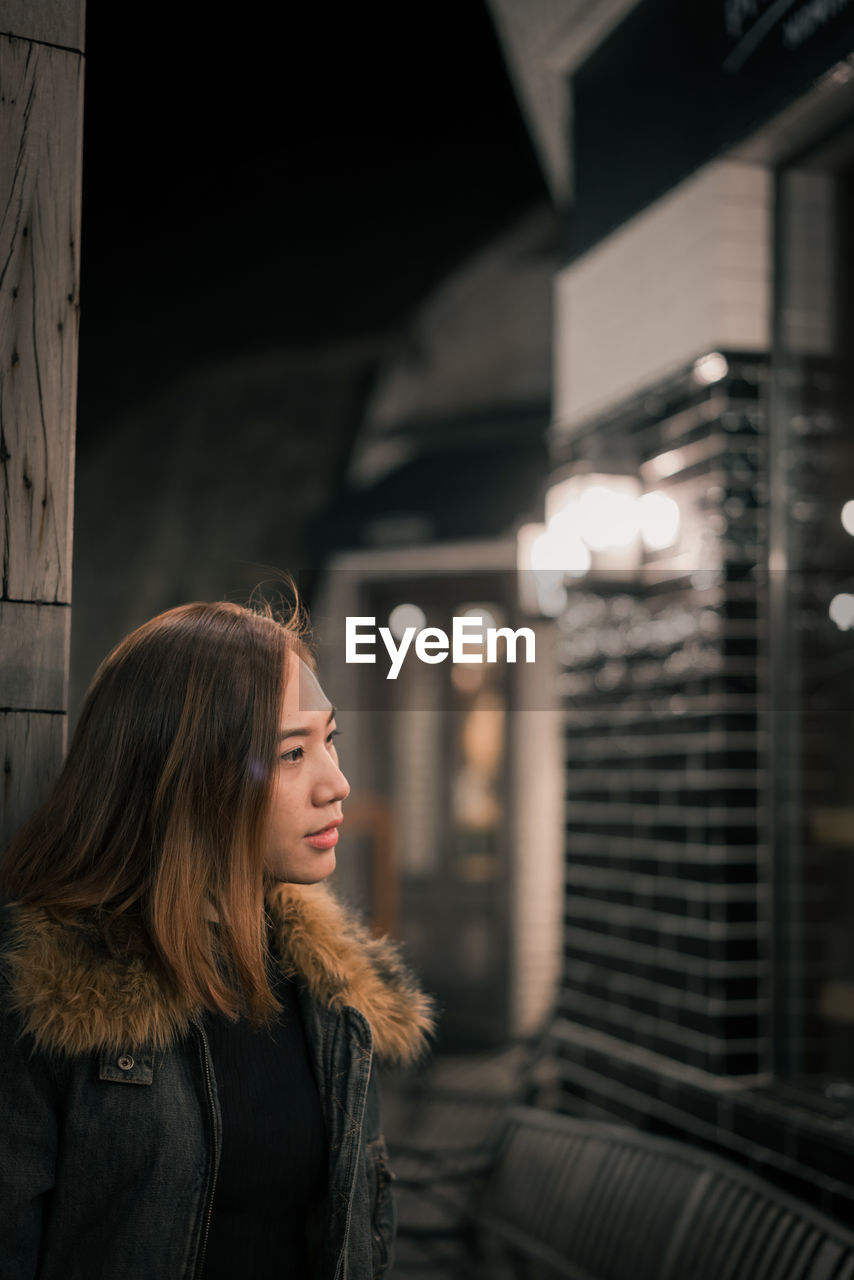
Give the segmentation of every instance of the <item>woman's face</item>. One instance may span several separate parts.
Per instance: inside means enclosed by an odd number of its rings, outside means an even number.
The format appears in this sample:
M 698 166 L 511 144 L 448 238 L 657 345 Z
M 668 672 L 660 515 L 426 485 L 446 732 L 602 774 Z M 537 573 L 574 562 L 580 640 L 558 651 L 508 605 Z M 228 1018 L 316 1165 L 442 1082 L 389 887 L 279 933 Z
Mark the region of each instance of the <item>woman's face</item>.
M 294 658 L 289 662 L 280 721 L 280 737 L 271 806 L 265 838 L 264 854 L 266 867 L 276 880 L 304 884 L 316 883 L 330 875 L 336 864 L 335 848 L 344 800 L 349 793 L 349 784 L 339 768 L 334 736 L 336 732 L 334 710 L 306 665 Z

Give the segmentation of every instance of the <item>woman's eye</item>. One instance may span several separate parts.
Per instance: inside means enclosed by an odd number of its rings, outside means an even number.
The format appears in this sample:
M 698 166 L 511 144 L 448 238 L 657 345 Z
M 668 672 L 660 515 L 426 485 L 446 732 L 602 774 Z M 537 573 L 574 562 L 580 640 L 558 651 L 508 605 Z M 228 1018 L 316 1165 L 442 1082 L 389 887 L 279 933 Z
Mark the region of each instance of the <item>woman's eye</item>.
M 296 764 L 305 757 L 305 748 L 302 746 L 298 746 L 280 754 L 280 760 L 289 764 Z M 336 728 L 329 732 L 325 740 L 327 746 L 332 745 L 335 737 L 341 732 Z

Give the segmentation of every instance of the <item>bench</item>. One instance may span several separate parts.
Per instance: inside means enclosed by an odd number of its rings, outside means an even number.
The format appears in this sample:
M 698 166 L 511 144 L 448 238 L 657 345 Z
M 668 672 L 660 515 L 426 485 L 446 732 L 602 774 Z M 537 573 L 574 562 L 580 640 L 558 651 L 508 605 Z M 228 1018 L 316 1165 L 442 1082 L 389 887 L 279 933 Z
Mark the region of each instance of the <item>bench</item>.
M 477 1188 L 493 1164 L 505 1117 L 512 1107 L 547 1098 L 542 1073 L 550 1074 L 546 1051 L 550 1043 L 547 1030 L 530 1039 L 514 1042 L 500 1050 L 434 1059 L 404 1080 L 393 1075 L 383 1082 L 385 1125 L 396 1181 L 395 1193 L 399 1222 L 394 1278 L 453 1277 L 471 1254 L 472 1222 L 470 1208 Z
M 508 1111 L 492 1163 L 470 1206 L 475 1252 L 456 1274 L 492 1280 L 520 1277 L 530 1280 L 789 1280 L 854 1280 L 854 1233 L 732 1163 L 693 1147 L 626 1127 L 520 1107 Z

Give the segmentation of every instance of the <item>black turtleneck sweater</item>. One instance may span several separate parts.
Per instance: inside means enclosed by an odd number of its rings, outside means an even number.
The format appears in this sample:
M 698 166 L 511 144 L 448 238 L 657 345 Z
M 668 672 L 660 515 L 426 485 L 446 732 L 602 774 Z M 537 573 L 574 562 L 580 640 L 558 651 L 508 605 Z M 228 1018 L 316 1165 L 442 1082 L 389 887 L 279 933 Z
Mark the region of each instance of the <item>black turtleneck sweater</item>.
M 283 1009 L 270 1026 L 255 1030 L 242 1019 L 235 1023 L 219 1015 L 207 1014 L 205 1021 L 222 1120 L 222 1148 L 204 1264 L 204 1280 L 264 1280 L 280 1276 L 309 1280 L 310 1274 L 305 1241 L 305 1223 L 311 1208 L 324 1196 L 328 1183 L 328 1146 L 323 1116 L 293 981 L 279 978 L 273 989 Z

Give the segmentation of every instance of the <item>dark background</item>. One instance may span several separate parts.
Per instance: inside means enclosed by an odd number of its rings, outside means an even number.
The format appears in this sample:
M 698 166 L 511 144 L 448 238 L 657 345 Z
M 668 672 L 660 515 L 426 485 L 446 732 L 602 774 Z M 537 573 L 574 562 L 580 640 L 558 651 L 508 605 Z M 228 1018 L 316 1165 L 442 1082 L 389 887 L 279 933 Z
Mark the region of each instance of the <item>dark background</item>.
M 189 599 L 245 598 L 264 579 L 291 571 L 307 596 L 340 528 L 349 528 L 345 472 L 378 373 L 402 339 L 417 306 L 454 268 L 544 197 L 545 189 L 510 86 L 488 12 L 478 0 L 434 4 L 423 10 L 391 4 L 274 7 L 251 0 L 238 8 L 231 26 L 213 25 L 205 7 L 186 4 L 136 10 L 93 0 L 88 4 L 84 134 L 82 280 L 70 706 L 72 719 L 96 664 L 122 635 L 152 615 Z
M 79 447 L 84 454 L 125 405 L 137 401 L 193 364 L 273 345 L 301 346 L 385 331 L 397 324 L 440 276 L 544 194 L 542 182 L 511 91 L 489 16 L 478 0 L 456 0 L 419 8 L 388 4 L 277 7 L 250 1 L 236 8 L 234 26 L 214 26 L 203 6 L 183 4 L 129 11 L 103 0 L 88 4 L 84 168 L 83 303 L 79 403 Z

